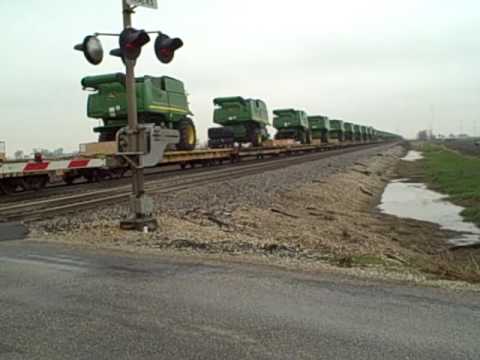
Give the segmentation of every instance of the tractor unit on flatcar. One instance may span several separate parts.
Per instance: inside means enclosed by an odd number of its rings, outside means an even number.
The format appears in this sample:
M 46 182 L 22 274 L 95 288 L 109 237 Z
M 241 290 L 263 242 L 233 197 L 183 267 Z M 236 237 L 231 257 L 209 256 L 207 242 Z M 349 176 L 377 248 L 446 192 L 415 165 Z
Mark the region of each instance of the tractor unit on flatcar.
M 275 136 L 276 140 L 292 139 L 304 144 L 310 144 L 312 141 L 312 136 L 310 130 L 308 118 L 307 114 L 304 111 L 292 109 L 281 109 L 273 111 L 275 116 L 273 121 L 273 125 L 277 132 Z
M 165 76 L 159 77 L 146 76 L 136 78 L 138 122 L 142 124 L 152 123 L 158 126 L 179 130 L 180 140 L 176 146 L 177 150 L 193 150 L 196 145 L 196 128 L 191 118 L 192 114 L 190 110 L 187 95 L 183 83 L 176 79 Z M 125 82 L 125 75 L 121 73 L 84 77 L 81 82 L 84 89 L 94 90 L 93 94 L 89 95 L 87 112 L 89 117 L 102 120 L 103 125 L 93 129 L 99 136 L 99 142 L 114 141 L 118 130 L 128 125 L 127 104 Z
M 242 97 L 224 97 L 214 99 L 214 105 L 215 105 L 213 122 L 221 126 L 208 129 L 209 147 L 214 148 L 220 148 L 231 147 L 236 143 L 241 145 L 248 143 L 255 147 L 261 146 L 263 142 L 269 138 L 267 126 L 270 125 L 267 107 L 264 101 L 257 99 L 246 99 Z

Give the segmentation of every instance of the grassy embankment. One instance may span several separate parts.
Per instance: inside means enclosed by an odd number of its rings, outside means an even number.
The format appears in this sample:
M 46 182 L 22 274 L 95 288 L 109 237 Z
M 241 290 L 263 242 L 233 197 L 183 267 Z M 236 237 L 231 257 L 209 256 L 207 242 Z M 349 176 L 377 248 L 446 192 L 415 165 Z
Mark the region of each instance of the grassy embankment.
M 466 208 L 462 214 L 466 221 L 473 222 L 480 226 L 480 158 L 466 155 L 445 148 L 437 145 L 426 144 L 422 146 L 421 150 L 424 154 L 425 176 L 427 182 L 431 187 L 440 192 L 449 195 L 451 201 Z
M 449 196 L 452 202 L 465 208 L 462 214 L 465 220 L 473 222 L 480 226 L 480 158 L 463 154 L 440 145 L 430 144 L 420 144 L 416 143 L 413 148 L 423 152 L 424 159 L 416 162 L 403 162 L 399 169 L 399 177 L 409 178 L 415 182 L 424 182 L 432 189 Z M 455 280 L 462 280 L 474 283 L 480 283 L 480 249 L 467 248 L 454 251 L 442 251 L 435 254 L 435 246 L 425 253 L 411 259 L 413 265 L 425 272 L 437 275 L 441 278 Z M 430 248 L 427 243 L 426 249 Z

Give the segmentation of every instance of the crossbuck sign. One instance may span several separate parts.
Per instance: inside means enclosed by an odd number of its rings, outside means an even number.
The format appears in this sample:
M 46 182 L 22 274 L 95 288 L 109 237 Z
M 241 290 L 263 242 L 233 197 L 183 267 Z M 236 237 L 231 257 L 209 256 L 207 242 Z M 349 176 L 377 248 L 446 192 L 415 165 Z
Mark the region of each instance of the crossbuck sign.
M 127 3 L 131 6 L 137 6 L 150 8 L 157 9 L 158 7 L 158 5 L 157 0 L 127 0 Z

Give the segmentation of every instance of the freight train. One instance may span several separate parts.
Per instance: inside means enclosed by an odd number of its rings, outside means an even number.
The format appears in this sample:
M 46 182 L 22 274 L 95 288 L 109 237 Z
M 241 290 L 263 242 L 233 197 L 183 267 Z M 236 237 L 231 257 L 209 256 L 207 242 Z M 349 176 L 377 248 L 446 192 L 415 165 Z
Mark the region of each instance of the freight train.
M 272 141 L 267 129 L 270 121 L 266 103 L 262 100 L 240 97 L 219 97 L 214 100 L 213 122 L 220 126 L 208 129 L 209 147 L 205 149 L 197 149 L 197 134 L 184 85 L 181 81 L 170 77 L 145 76 L 136 79 L 139 123 L 177 130 L 179 134 L 178 143 L 166 152 L 162 160 L 156 165 L 179 165 L 182 169 L 188 166 L 220 164 L 225 161 L 238 161 L 242 158 L 287 155 L 369 143 L 397 140 L 402 138 L 395 134 L 321 115 L 308 115 L 305 111 L 292 108 L 274 110 L 273 127 L 278 131 Z M 62 180 L 67 184 L 72 184 L 80 179 L 95 181 L 123 176 L 129 165 L 118 155 L 117 132 L 128 124 L 126 99 L 125 78 L 124 74 L 109 74 L 82 78 L 82 87 L 93 92 L 88 96 L 87 117 L 102 120 L 102 126 L 93 129 L 99 136 L 99 142 L 87 146 L 77 157 L 59 159 L 45 159 L 38 154 L 32 160 L 10 161 L 0 156 L 0 193 L 7 194 L 32 190 L 40 190 L 50 182 Z

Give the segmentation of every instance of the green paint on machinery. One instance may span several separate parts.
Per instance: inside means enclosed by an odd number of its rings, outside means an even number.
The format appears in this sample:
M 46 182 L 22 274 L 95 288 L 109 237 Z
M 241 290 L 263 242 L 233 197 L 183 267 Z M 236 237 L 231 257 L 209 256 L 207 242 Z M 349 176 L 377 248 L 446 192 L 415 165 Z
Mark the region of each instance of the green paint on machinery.
M 312 139 L 320 139 L 323 143 L 328 143 L 329 138 L 330 126 L 330 121 L 328 117 L 324 116 L 310 116 L 308 117 L 310 132 L 311 130 Z
M 246 99 L 242 97 L 224 97 L 214 99 L 214 123 L 222 126 L 208 129 L 209 146 L 213 148 L 230 147 L 237 143 L 241 144 L 246 143 L 250 143 L 254 146 L 259 146 L 270 137 L 266 128 L 270 123 L 266 104 L 262 100 L 256 99 Z
M 361 133 L 362 139 L 363 141 L 367 141 L 368 139 L 368 128 L 365 126 L 360 126 Z
M 345 129 L 344 136 L 345 140 L 349 141 L 353 141 L 354 139 L 354 124 L 349 122 L 344 122 L 344 131 Z
M 302 144 L 310 144 L 312 139 L 307 114 L 303 111 L 291 109 L 280 109 L 273 112 L 275 116 L 273 121 L 273 125 L 277 130 L 276 139 L 293 139 L 300 142 Z
M 341 142 L 345 140 L 345 129 L 344 122 L 341 120 L 330 120 L 330 128 L 331 126 L 330 133 L 330 138 L 335 139 Z
M 354 124 L 354 140 L 357 141 L 362 141 L 362 137 L 361 126 L 356 124 Z
M 190 116 L 194 114 L 190 110 L 187 95 L 183 83 L 176 79 L 165 76 L 159 77 L 145 76 L 136 78 L 136 87 L 138 118 L 139 123 L 153 123 L 157 125 L 180 130 L 180 140 L 176 147 L 180 150 L 194 150 L 196 143 L 196 129 Z M 128 125 L 126 92 L 125 85 L 125 75 L 120 73 L 86 77 L 82 79 L 81 83 L 84 88 L 95 90 L 93 94 L 89 95 L 87 112 L 89 117 L 103 120 L 103 125 L 94 129 L 99 135 L 99 141 L 115 141 L 116 134 L 119 129 Z

